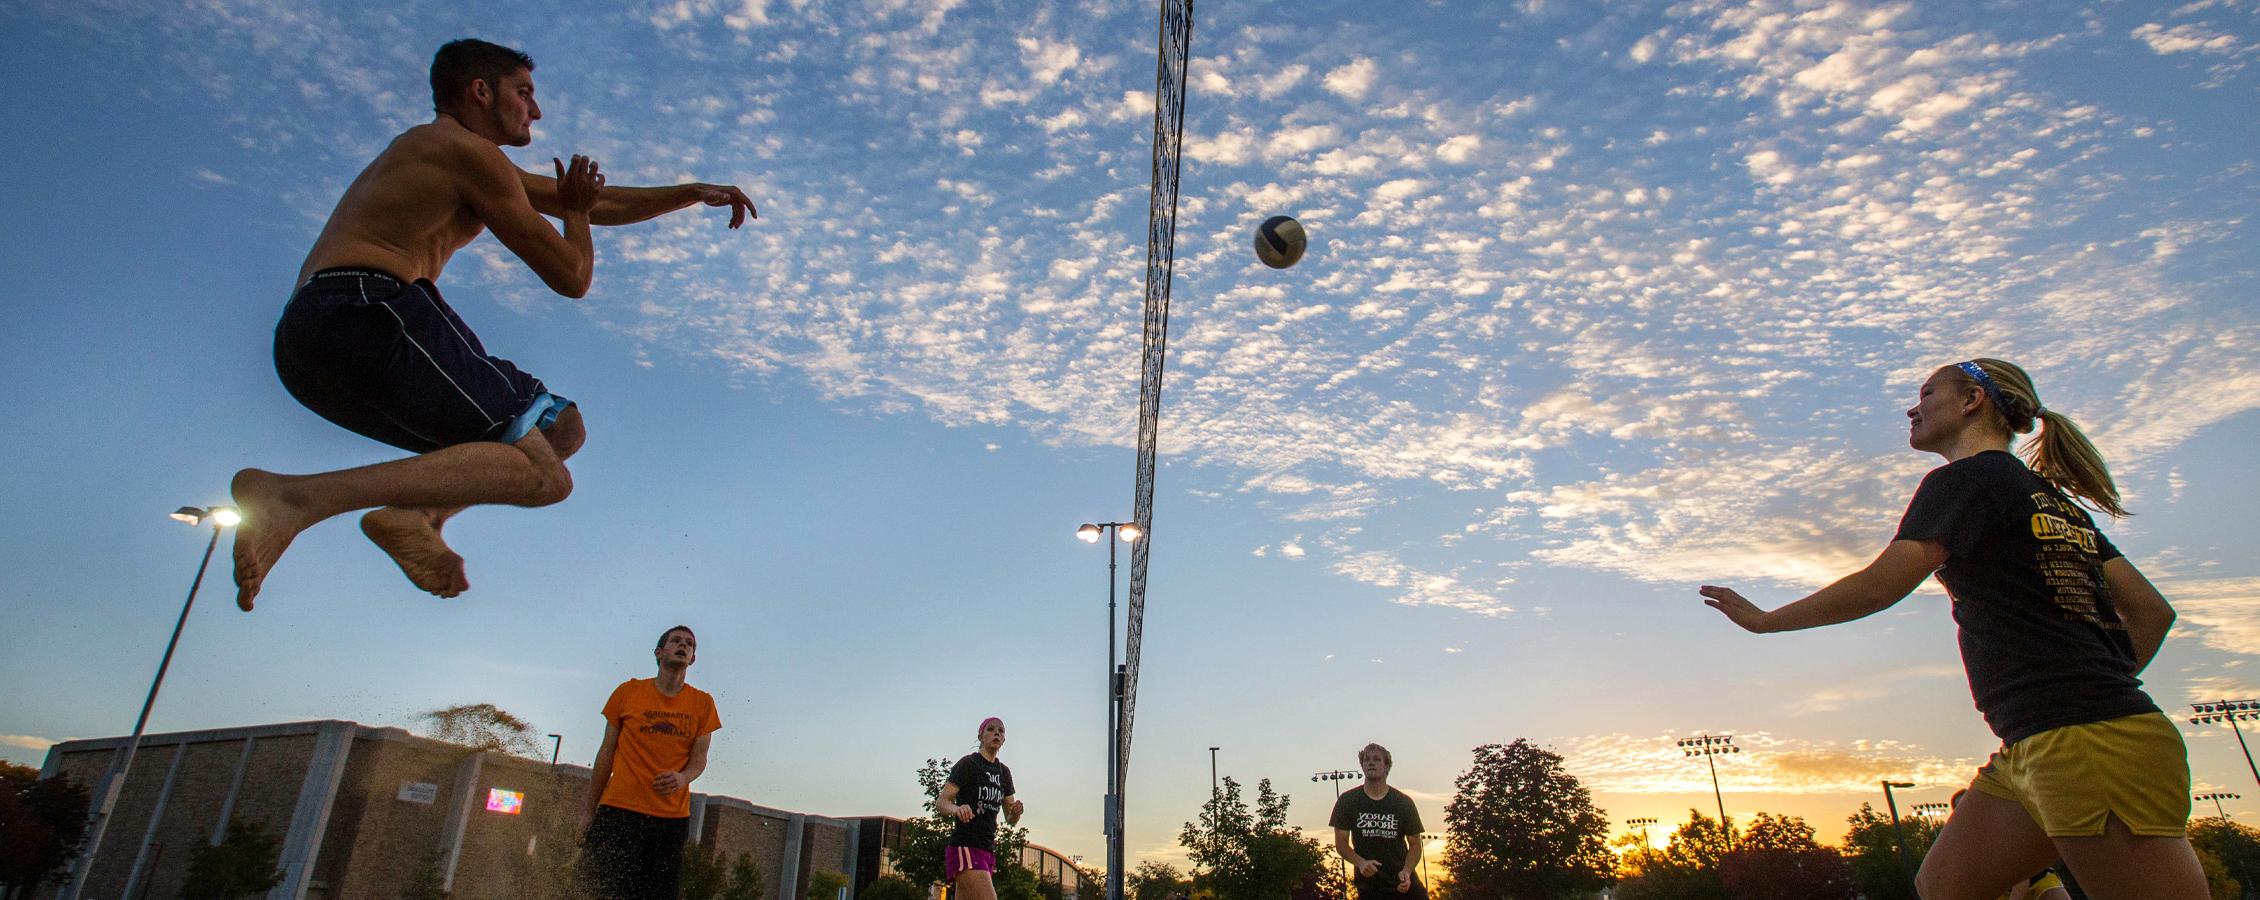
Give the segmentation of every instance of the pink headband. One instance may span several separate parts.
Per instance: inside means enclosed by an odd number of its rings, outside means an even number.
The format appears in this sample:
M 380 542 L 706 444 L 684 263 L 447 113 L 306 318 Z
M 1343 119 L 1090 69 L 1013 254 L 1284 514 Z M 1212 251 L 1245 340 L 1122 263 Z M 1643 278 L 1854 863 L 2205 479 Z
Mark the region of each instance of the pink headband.
M 994 723 L 1001 726 L 1003 724 L 1001 718 L 992 716 L 983 720 L 977 729 L 977 732 L 981 731 L 985 731 L 990 724 Z

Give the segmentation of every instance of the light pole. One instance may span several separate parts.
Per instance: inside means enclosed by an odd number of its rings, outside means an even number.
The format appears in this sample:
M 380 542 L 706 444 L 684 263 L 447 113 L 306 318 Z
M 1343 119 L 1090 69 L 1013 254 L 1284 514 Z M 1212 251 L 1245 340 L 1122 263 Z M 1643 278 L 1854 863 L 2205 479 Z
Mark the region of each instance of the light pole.
M 562 737 L 560 734 L 553 733 L 545 735 L 553 740 L 552 768 L 556 767 L 558 763 L 561 749 L 561 743 Z
M 1887 807 L 1890 813 L 1899 855 L 1910 889 L 1914 888 L 1915 881 L 1912 861 L 1908 851 L 1892 791 L 1896 788 L 1911 788 L 1915 786 L 1912 782 L 1897 782 L 1884 779 L 1881 783 L 1887 799 Z
M 1107 900 L 1122 900 L 1124 880 L 1124 843 L 1119 750 L 1124 671 L 1116 661 L 1115 640 L 1117 547 L 1109 540 L 1107 626 L 1107 707 L 1108 711 L 1106 789 L 1102 803 L 1103 828 L 1107 842 Z M 1077 537 L 1087 543 L 1097 543 L 1110 531 L 1123 543 L 1134 543 L 1142 537 L 1142 529 L 1135 522 L 1103 522 L 1082 524 L 1076 531 Z
M 241 514 L 234 507 L 218 506 L 209 508 L 182 507 L 170 514 L 171 518 L 193 526 L 210 523 L 213 530 L 133 731 L 123 752 L 113 757 L 111 766 L 91 803 L 85 841 L 75 862 L 72 880 L 57 900 L 76 900 L 83 892 L 124 780 L 128 775 L 154 704 L 221 533 L 241 521 Z
M 1731 835 L 1723 805 L 1723 795 L 1720 791 L 1714 760 L 1715 755 L 1740 752 L 1730 736 L 1716 736 L 1705 734 L 1686 739 L 1677 740 L 1677 745 L 1684 755 L 1691 757 L 1699 756 L 1705 758 L 1714 784 L 1714 796 L 1717 803 L 1722 831 Z
M 1911 808 L 1914 815 L 1925 818 L 1945 818 L 1951 813 L 1951 803 L 1933 801 L 1915 804 Z
M 1330 770 L 1313 774 L 1311 779 L 1314 783 L 1324 781 L 1333 782 L 1338 803 L 1342 789 L 1341 782 L 1352 779 L 1362 779 L 1363 775 L 1361 771 L 1345 770 Z M 1345 879 L 1348 880 L 1347 867 L 1347 860 L 1341 860 L 1339 864 L 1344 867 Z
M 1420 875 L 1423 884 L 1432 889 L 1434 886 L 1427 873 L 1429 858 L 1431 854 L 1427 852 L 1427 842 L 1444 839 L 1446 835 L 1431 833 L 1423 833 L 1419 835 L 1422 842 L 1421 870 Z
M 1626 820 L 1626 826 L 1638 828 L 1641 835 L 1641 842 L 1644 848 L 1653 849 L 1649 832 L 1649 828 L 1659 823 L 1659 819 L 1651 817 L 1639 817 Z
M 1211 755 L 1212 769 L 1212 798 L 1218 793 L 1219 789 L 1217 771 L 1217 753 L 1221 748 L 1217 746 L 1212 746 L 1208 748 Z
M 2195 795 L 2194 799 L 2201 802 L 2206 801 L 2211 801 L 2215 803 L 2217 812 L 2222 819 L 2226 820 L 2227 816 L 2220 802 L 2224 799 L 2241 799 L 2239 794 L 2225 792 L 2210 792 L 2202 794 Z
M 2199 725 L 2227 722 L 2235 732 L 2240 746 L 2257 783 L 2260 783 L 2260 766 L 2255 766 L 2248 746 L 2237 723 L 2240 720 L 2260 719 L 2260 700 L 2244 699 L 2192 704 L 2195 714 L 2189 721 Z

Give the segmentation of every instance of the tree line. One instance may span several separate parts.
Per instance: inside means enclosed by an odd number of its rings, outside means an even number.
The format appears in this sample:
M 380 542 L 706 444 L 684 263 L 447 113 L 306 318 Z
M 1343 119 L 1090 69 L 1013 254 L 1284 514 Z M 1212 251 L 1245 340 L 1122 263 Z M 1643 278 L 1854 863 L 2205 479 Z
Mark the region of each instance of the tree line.
M 1610 820 L 1557 754 L 1522 739 L 1474 748 L 1471 766 L 1455 780 L 1455 794 L 1444 810 L 1448 841 L 1426 882 L 1435 900 L 1564 900 L 1594 897 L 1606 888 L 1618 900 L 1914 900 L 1911 878 L 1941 824 L 1927 817 L 1901 818 L 1897 833 L 1890 818 L 1867 803 L 1846 819 L 1846 830 L 1836 846 L 1822 844 L 1814 827 L 1799 816 L 1757 813 L 1746 823 L 1716 819 L 1694 810 L 1656 847 L 1644 831 L 1610 838 Z M 1189 873 L 1159 862 L 1142 863 L 1127 879 L 1131 900 L 1346 900 L 1347 887 L 1329 845 L 1287 824 L 1289 800 L 1264 780 L 1257 784 L 1252 806 L 1238 781 L 1227 777 L 1194 821 L 1185 823 L 1179 838 L 1193 867 Z M 2193 820 L 2189 833 L 2211 880 L 2215 900 L 2260 899 L 2260 831 L 2219 817 Z M 1898 833 L 1904 833 L 1906 857 L 1900 855 Z

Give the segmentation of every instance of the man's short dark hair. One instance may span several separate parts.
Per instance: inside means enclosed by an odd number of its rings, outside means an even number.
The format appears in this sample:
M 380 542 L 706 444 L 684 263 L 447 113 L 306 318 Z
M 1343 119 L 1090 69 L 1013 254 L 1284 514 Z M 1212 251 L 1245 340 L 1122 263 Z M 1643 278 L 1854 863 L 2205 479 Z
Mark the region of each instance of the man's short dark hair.
M 435 111 L 444 112 L 456 102 L 474 80 L 483 80 L 493 89 L 503 77 L 522 69 L 530 71 L 535 67 L 531 57 L 520 51 L 481 40 L 466 38 L 452 41 L 442 46 L 435 55 L 430 72 Z
M 655 645 L 655 651 L 665 647 L 668 637 L 678 631 L 691 635 L 695 641 L 695 632 L 689 627 L 685 625 L 678 625 L 671 628 L 662 633 Z

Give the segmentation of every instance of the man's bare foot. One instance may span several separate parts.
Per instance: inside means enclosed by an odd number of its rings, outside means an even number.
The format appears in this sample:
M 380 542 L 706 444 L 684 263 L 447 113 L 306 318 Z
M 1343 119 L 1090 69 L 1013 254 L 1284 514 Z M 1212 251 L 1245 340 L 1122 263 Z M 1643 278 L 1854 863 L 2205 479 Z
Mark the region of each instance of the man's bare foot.
M 451 598 L 467 591 L 468 583 L 462 558 L 447 547 L 429 514 L 411 509 L 384 507 L 369 512 L 361 518 L 361 528 L 365 535 L 389 556 L 418 588 L 440 597 Z
M 289 501 L 283 486 L 283 476 L 257 469 L 247 468 L 237 472 L 231 483 L 231 497 L 242 517 L 236 528 L 233 545 L 234 579 L 238 587 L 237 604 L 241 610 L 251 611 L 264 579 L 297 535 L 310 524 L 305 511 Z

